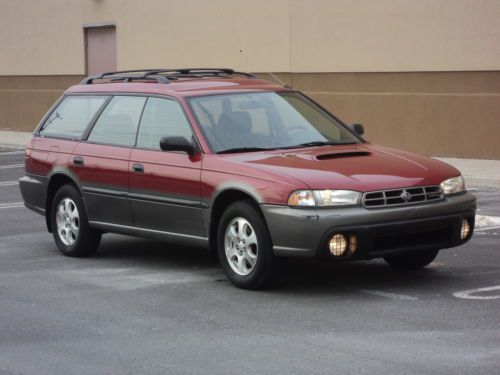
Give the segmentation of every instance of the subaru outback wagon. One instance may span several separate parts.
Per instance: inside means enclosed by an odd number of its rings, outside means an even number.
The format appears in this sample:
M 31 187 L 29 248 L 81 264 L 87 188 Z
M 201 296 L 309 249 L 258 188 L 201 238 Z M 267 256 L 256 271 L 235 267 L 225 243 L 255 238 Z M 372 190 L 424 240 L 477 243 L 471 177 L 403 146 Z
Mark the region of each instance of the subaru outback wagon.
M 403 269 L 419 269 L 432 262 L 440 249 L 461 245 L 470 239 L 473 233 L 476 204 L 474 195 L 467 192 L 459 170 L 437 160 L 372 144 L 364 140 L 362 125 L 348 126 L 305 95 L 288 87 L 277 86 L 249 74 L 226 69 L 159 69 L 114 72 L 86 78 L 78 85 L 69 88 L 42 120 L 26 146 L 25 164 L 26 174 L 20 180 L 20 188 L 27 207 L 45 216 L 47 228 L 63 255 L 79 257 L 92 255 L 98 248 L 102 234 L 109 232 L 154 238 L 206 248 L 218 257 L 228 279 L 239 288 L 257 289 L 270 285 L 279 275 L 281 257 L 318 257 L 327 260 L 352 260 L 382 258 L 391 266 Z

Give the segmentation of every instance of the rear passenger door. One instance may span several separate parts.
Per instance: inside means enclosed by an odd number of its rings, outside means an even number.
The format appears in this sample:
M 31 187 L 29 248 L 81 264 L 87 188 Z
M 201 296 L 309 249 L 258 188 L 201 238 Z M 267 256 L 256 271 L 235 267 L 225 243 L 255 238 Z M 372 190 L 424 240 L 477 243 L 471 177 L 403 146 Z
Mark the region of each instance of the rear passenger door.
M 183 152 L 166 152 L 160 150 L 160 141 L 162 137 L 179 136 L 192 140 L 193 135 L 191 127 L 180 104 L 176 100 L 156 97 L 149 97 L 145 106 L 138 134 L 136 148 L 132 150 L 130 158 L 130 195 L 132 211 L 135 223 L 139 227 L 177 234 L 181 239 L 184 235 L 200 237 L 205 237 L 200 202 L 200 186 L 202 154 L 191 156 Z
M 79 176 L 87 206 L 89 221 L 131 226 L 133 222 L 128 198 L 129 184 L 129 177 L 128 166 L 131 149 L 134 145 L 139 121 L 147 97 L 125 96 L 114 96 L 109 102 L 98 118 L 85 141 L 78 144 L 73 152 L 72 161 L 74 172 Z

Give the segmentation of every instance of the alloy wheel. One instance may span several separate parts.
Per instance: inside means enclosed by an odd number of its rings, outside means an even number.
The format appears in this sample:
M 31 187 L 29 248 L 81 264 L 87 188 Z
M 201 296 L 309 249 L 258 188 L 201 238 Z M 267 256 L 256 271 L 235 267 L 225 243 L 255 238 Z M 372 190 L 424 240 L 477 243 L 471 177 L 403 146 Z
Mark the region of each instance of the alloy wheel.
M 230 221 L 226 229 L 225 234 L 224 241 L 226 258 L 233 271 L 239 275 L 246 276 L 252 272 L 256 264 L 258 255 L 258 242 L 256 234 L 253 227 L 245 218 L 237 217 Z
M 79 233 L 80 229 L 80 220 L 78 210 L 75 203 L 72 199 L 68 198 L 64 198 L 59 202 L 57 209 L 56 218 L 57 232 L 62 243 L 67 246 L 70 246 L 74 244 L 78 238 Z

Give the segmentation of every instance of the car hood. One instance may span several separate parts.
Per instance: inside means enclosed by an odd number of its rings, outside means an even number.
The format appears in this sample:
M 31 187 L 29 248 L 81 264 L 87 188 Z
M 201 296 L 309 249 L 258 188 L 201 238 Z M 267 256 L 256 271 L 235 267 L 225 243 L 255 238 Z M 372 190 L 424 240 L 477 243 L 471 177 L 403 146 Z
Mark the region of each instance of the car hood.
M 302 182 L 312 189 L 343 189 L 354 190 L 363 192 L 368 191 L 415 186 L 437 185 L 444 180 L 459 175 L 459 171 L 453 167 L 437 160 L 403 151 L 383 147 L 370 144 L 361 144 L 357 145 L 343 145 L 290 150 L 281 150 L 223 155 L 227 163 L 240 165 L 247 176 L 265 178 L 272 175 L 272 180 L 277 181 L 279 177 L 284 175 Z M 234 169 L 238 170 L 238 166 L 234 165 Z

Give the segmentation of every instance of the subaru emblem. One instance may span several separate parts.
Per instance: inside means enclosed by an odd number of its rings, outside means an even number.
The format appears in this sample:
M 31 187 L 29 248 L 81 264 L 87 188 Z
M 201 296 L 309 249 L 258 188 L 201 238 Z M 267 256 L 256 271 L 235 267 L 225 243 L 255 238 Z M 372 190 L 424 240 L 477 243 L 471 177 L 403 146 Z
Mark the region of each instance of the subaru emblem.
M 409 202 L 412 197 L 412 196 L 408 191 L 404 190 L 403 191 L 400 196 L 404 201 L 405 203 Z

